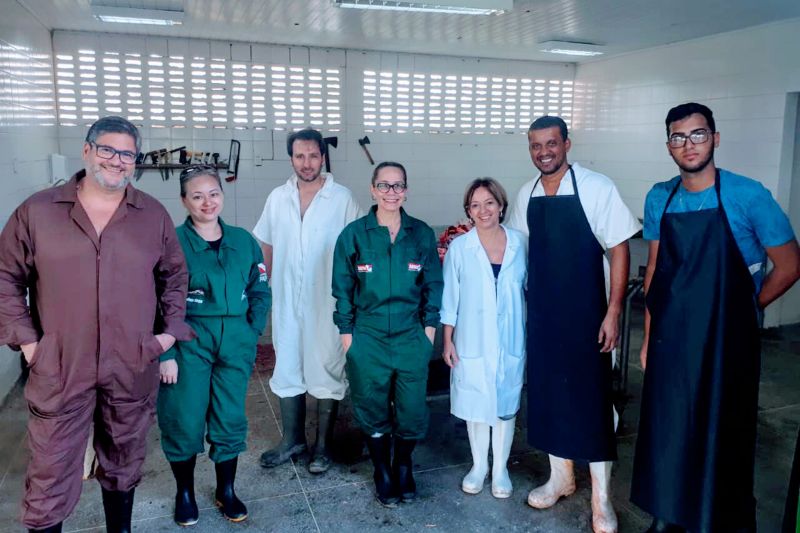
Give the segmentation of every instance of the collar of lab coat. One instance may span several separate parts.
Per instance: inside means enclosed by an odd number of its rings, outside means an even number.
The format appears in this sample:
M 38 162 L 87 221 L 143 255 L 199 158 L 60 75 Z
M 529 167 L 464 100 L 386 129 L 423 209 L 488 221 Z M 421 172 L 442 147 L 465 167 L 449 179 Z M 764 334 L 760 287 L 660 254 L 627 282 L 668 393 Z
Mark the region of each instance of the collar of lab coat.
M 191 217 L 188 215 L 183 225 L 190 231 L 186 232 L 188 240 L 194 252 L 198 252 L 207 250 L 212 248 L 207 241 L 198 234 L 195 229 Z M 222 241 L 220 245 L 221 248 L 235 248 L 230 239 L 226 239 L 229 226 L 223 222 L 222 218 L 219 216 L 218 221 L 222 229 Z
M 53 202 L 58 202 L 77 203 L 77 192 L 78 182 L 82 179 L 86 177 L 86 171 L 83 169 L 74 174 L 68 182 L 58 188 L 56 193 L 53 197 Z M 143 200 L 142 193 L 135 188 L 130 183 L 126 186 L 125 193 L 125 202 L 129 205 L 138 209 L 143 208 Z
M 322 188 L 316 193 L 322 197 L 327 198 L 331 196 L 332 191 L 334 182 L 334 178 L 332 174 L 323 172 L 321 173 L 321 177 L 325 178 Z M 292 173 L 287 182 L 291 186 L 294 191 L 298 191 L 298 178 L 296 173 Z
M 366 224 L 366 230 L 374 229 L 380 227 L 377 220 L 377 205 L 373 205 L 367 215 Z M 406 213 L 404 209 L 401 206 L 400 210 L 401 218 L 401 226 L 405 229 L 410 228 L 413 224 L 410 218 Z
M 485 252 L 478 236 L 477 229 L 473 227 L 464 237 L 466 239 L 464 244 L 465 248 L 474 250 L 474 253 L 486 259 L 487 264 L 489 264 L 488 257 Z M 504 224 L 499 225 L 502 227 L 506 234 L 506 242 L 502 265 L 509 264 L 513 259 L 519 248 L 518 244 L 515 239 L 512 239 L 508 229 Z

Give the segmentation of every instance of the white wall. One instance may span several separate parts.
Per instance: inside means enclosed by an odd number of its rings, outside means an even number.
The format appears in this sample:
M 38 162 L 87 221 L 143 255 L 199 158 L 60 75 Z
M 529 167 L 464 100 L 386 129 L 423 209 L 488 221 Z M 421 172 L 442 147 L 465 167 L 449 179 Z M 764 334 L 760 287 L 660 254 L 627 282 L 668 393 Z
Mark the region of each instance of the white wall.
M 53 77 L 50 33 L 16 2 L 4 2 L 0 26 L 0 177 L 0 227 L 4 226 L 13 209 L 31 193 L 47 185 L 50 175 L 49 154 L 58 152 L 57 129 L 55 125 L 55 103 L 53 93 Z M 0 402 L 19 376 L 19 356 L 3 345 L 0 349 Z
M 797 233 L 800 229 L 800 93 L 793 93 L 787 104 L 787 117 L 785 128 L 787 142 L 783 150 L 785 157 L 782 161 L 782 167 L 787 169 L 786 181 L 792 185 L 789 194 L 789 212 L 790 222 Z M 780 318 L 782 322 L 787 323 L 800 322 L 800 283 L 798 283 L 781 298 L 780 305 Z M 788 143 L 793 134 L 794 144 Z M 792 114 L 796 117 L 793 124 L 791 118 Z
M 365 129 L 363 114 L 363 79 L 365 70 L 457 75 L 523 77 L 572 81 L 575 68 L 573 64 L 493 60 L 375 52 L 255 45 L 237 43 L 230 47 L 230 60 L 245 63 L 259 55 L 264 63 L 287 61 L 292 65 L 337 68 L 343 73 L 341 102 L 343 121 L 338 132 L 322 131 L 326 135 L 339 135 L 339 146 L 331 154 L 333 175 L 354 191 L 364 207 L 369 205 L 368 185 L 372 170 L 357 140 L 367 134 L 371 141 L 369 148 L 376 162 L 394 159 L 407 167 L 410 188 L 407 208 L 410 213 L 434 225 L 451 224 L 464 217 L 461 199 L 467 181 L 480 176 L 491 176 L 500 179 L 512 194 L 532 175 L 524 134 L 478 134 L 380 133 L 380 127 Z M 242 142 L 240 172 L 238 181 L 228 186 L 224 216 L 230 223 L 252 229 L 270 191 L 285 182 L 291 170 L 285 146 L 286 132 L 267 127 L 227 128 L 159 127 L 146 119 L 142 127 L 144 150 L 185 145 L 198 150 L 213 151 L 226 155 L 231 137 Z M 185 216 L 179 200 L 177 175 L 164 183 L 157 172 L 147 172 L 136 185 L 165 203 L 177 223 Z M 61 152 L 69 157 L 69 171 L 81 168 L 79 155 L 85 130 L 84 126 L 59 126 Z M 109 39 L 107 35 L 78 32 L 56 32 L 54 39 L 56 54 L 78 42 L 85 46 L 119 46 L 116 39 Z M 127 50 L 172 49 L 173 40 L 125 36 Z M 179 44 L 190 53 L 210 49 L 218 57 L 229 43 L 181 39 Z M 254 165 L 256 158 L 264 160 L 261 166 Z
M 664 117 L 671 106 L 690 101 L 704 103 L 713 110 L 721 136 L 721 145 L 715 156 L 718 165 L 759 180 L 771 191 L 784 210 L 788 212 L 791 187 L 791 157 L 785 157 L 784 143 L 793 143 L 795 116 L 787 107 L 787 94 L 800 90 L 800 19 L 680 43 L 580 65 L 576 70 L 573 157 L 614 178 L 623 197 L 634 212 L 641 217 L 646 193 L 655 182 L 666 180 L 678 173 L 665 147 Z M 781 321 L 781 305 L 774 305 L 768 310 L 765 325 L 778 325 Z M 785 309 L 786 317 L 793 315 L 791 310 Z

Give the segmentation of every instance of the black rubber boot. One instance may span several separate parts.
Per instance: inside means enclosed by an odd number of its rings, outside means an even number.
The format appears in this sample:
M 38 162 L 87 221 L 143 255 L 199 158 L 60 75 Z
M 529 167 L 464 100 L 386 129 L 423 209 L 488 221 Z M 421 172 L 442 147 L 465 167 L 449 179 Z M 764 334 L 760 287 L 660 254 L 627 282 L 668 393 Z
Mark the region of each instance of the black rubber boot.
M 189 526 L 198 523 L 199 514 L 198 507 L 195 500 L 194 487 L 194 473 L 196 461 L 196 456 L 192 456 L 189 460 L 174 462 L 169 462 L 176 481 L 176 488 L 174 519 L 177 524 L 183 526 Z
M 331 399 L 319 399 L 317 404 L 318 418 L 317 433 L 314 454 L 312 459 L 308 466 L 309 473 L 318 474 L 326 472 L 330 467 L 332 462 L 331 449 L 333 438 L 334 427 L 338 412 L 339 401 Z
M 40 529 L 28 529 L 29 533 L 62 533 L 62 522 L 57 524 L 46 528 Z
M 646 531 L 645 533 L 685 533 L 685 529 L 679 526 L 671 524 L 665 521 L 655 518 L 654 519 L 651 525 Z
M 413 501 L 416 497 L 416 485 L 413 476 L 413 466 L 411 456 L 417 442 L 416 440 L 407 440 L 396 437 L 394 441 L 394 458 L 392 468 L 393 477 L 403 502 L 408 502 Z
M 238 457 L 219 463 L 215 463 L 215 467 L 217 482 L 217 486 L 215 496 L 217 505 L 226 519 L 233 522 L 241 522 L 247 518 L 247 509 L 243 502 L 236 496 L 234 489 L 234 484 L 238 461 Z
M 106 523 L 106 529 L 107 533 L 130 533 L 131 529 L 131 522 L 135 488 L 128 491 L 109 491 L 102 488 L 102 497 Z
M 307 451 L 307 446 L 305 436 L 305 417 L 306 413 L 305 394 L 301 394 L 296 396 L 279 399 L 280 405 L 283 430 L 283 436 L 281 442 L 274 448 L 263 453 L 260 458 L 261 467 L 272 468 L 288 461 L 292 458 Z
M 383 435 L 379 437 L 366 437 L 367 445 L 374 467 L 374 479 L 376 490 L 376 497 L 382 505 L 392 508 L 396 507 L 399 500 L 393 481 L 391 474 L 391 435 Z

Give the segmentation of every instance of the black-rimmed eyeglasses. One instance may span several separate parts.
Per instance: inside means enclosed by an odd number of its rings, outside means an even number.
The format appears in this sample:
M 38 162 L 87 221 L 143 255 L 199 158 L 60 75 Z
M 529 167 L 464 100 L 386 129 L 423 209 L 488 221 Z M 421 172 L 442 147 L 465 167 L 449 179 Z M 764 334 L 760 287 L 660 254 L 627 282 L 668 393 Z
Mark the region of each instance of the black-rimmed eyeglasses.
M 670 136 L 668 140 L 668 145 L 672 148 L 680 148 L 686 145 L 687 139 L 691 141 L 695 145 L 702 144 L 708 141 L 712 133 L 706 129 L 700 129 L 692 132 L 688 135 L 680 134 L 677 133 Z
M 383 193 L 387 193 L 391 188 L 396 194 L 403 193 L 407 188 L 406 184 L 401 182 L 395 183 L 378 182 L 374 186 L 379 192 Z
M 136 160 L 137 155 L 135 152 L 124 150 L 118 150 L 110 146 L 98 144 L 90 141 L 89 144 L 94 146 L 96 155 L 103 159 L 109 160 L 113 159 L 115 155 L 118 155 L 121 162 L 125 164 L 134 164 Z

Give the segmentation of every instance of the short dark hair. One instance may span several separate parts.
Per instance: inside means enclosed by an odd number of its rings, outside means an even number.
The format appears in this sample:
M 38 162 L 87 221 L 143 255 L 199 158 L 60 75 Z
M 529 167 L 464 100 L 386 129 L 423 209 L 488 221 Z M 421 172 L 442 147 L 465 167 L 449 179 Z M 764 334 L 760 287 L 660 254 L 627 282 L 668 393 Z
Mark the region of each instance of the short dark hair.
M 293 132 L 287 137 L 287 151 L 289 156 L 293 157 L 293 145 L 296 140 L 309 141 L 316 141 L 319 147 L 321 155 L 326 155 L 326 146 L 320 132 L 311 128 L 307 128 Z
M 134 138 L 137 155 L 141 149 L 141 136 L 136 126 L 125 118 L 117 116 L 108 116 L 99 119 L 90 126 L 85 139 L 85 143 L 96 144 L 97 138 L 104 134 L 111 133 L 117 133 L 126 134 Z
M 406 171 L 403 165 L 399 163 L 390 161 L 386 161 L 381 163 L 376 166 L 373 172 L 371 183 L 374 185 L 381 169 L 388 168 L 395 168 L 399 169 L 402 173 L 403 177 L 403 183 L 407 185 L 407 176 Z
M 693 114 L 701 114 L 705 119 L 712 133 L 716 132 L 715 122 L 712 111 L 705 105 L 693 102 L 689 102 L 677 106 L 670 109 L 665 120 L 667 138 L 669 137 L 671 124 L 677 121 L 683 120 Z
M 222 181 L 216 168 L 209 165 L 198 165 L 187 168 L 181 172 L 179 181 L 180 187 L 180 196 L 185 199 L 186 195 L 186 184 L 196 178 L 202 176 L 210 176 L 216 180 L 221 191 L 223 190 Z
M 530 126 L 528 131 L 541 130 L 548 129 L 554 127 L 558 127 L 563 141 L 568 140 L 568 129 L 564 120 L 557 116 L 542 116 L 535 120 Z
M 486 188 L 489 192 L 500 205 L 501 209 L 499 220 L 501 223 L 504 221 L 508 205 L 507 193 L 501 184 L 495 179 L 488 177 L 474 179 L 468 186 L 464 193 L 463 206 L 467 217 L 470 218 L 469 209 L 469 205 L 476 190 L 482 187 Z

